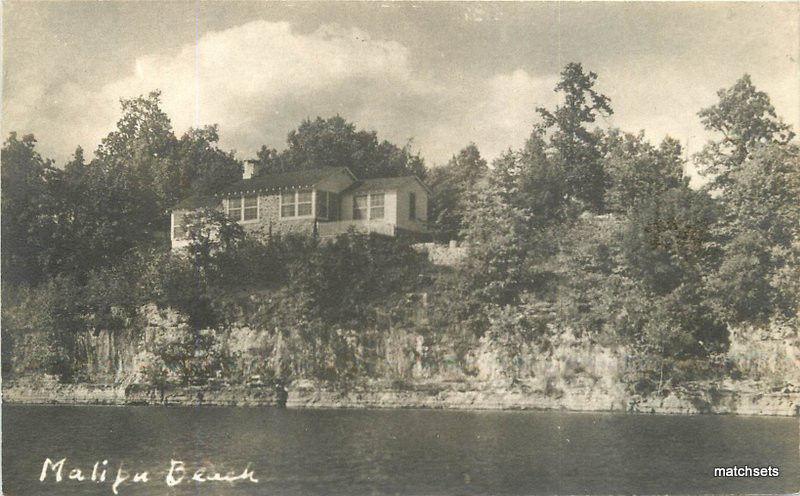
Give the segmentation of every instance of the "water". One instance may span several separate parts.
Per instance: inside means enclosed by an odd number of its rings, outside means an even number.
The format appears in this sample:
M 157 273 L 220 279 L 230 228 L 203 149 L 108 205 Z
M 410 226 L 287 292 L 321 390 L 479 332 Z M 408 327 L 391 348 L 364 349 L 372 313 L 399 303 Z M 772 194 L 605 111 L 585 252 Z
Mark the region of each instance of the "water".
M 118 489 L 120 495 L 254 495 L 481 494 L 788 493 L 800 490 L 800 473 L 798 420 L 793 418 L 587 414 L 552 412 L 476 412 L 405 410 L 289 410 L 254 408 L 4 406 L 3 411 L 3 493 L 11 496 L 42 495 L 113 494 L 110 483 L 63 481 L 56 484 L 51 473 L 43 484 L 38 480 L 45 458 L 67 458 L 67 467 L 80 466 L 88 479 L 95 461 L 107 460 L 115 473 L 120 460 L 126 469 L 151 472 L 148 483 L 123 483 Z M 171 459 L 240 473 L 249 462 L 259 482 L 213 483 L 184 482 L 170 489 L 164 481 Z M 713 478 L 713 466 L 779 466 L 779 478 L 741 479 Z

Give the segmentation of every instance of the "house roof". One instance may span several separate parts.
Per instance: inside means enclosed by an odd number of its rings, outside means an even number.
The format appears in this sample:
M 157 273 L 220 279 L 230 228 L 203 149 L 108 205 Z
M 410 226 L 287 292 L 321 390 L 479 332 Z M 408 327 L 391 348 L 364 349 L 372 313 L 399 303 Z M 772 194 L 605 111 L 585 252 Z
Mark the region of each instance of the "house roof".
M 301 188 L 311 188 L 323 180 L 337 173 L 344 173 L 350 176 L 354 181 L 352 185 L 345 189 L 345 192 L 360 192 L 395 189 L 413 182 L 419 183 L 429 194 L 431 190 L 418 178 L 414 175 L 395 177 L 377 178 L 358 180 L 347 167 L 325 167 L 321 168 L 264 175 L 238 181 L 225 187 L 212 196 L 191 196 L 178 203 L 173 209 L 178 210 L 192 210 L 207 207 L 214 207 L 218 205 L 221 198 L 244 193 L 253 193 Z
M 392 177 L 364 179 L 358 181 L 345 190 L 346 192 L 353 193 L 380 190 L 392 190 L 415 182 L 422 186 L 430 194 L 430 189 L 418 177 L 413 175 L 408 176 Z
M 351 176 L 355 182 L 355 176 L 345 167 L 323 167 L 325 168 L 294 171 L 264 175 L 242 180 L 232 184 L 224 188 L 214 196 L 228 196 L 235 193 L 256 192 L 305 187 L 311 187 L 334 174 L 343 172 Z
M 191 210 L 200 209 L 206 207 L 212 208 L 217 206 L 219 203 L 219 199 L 207 196 L 191 196 L 184 199 L 177 204 L 174 208 L 174 210 Z

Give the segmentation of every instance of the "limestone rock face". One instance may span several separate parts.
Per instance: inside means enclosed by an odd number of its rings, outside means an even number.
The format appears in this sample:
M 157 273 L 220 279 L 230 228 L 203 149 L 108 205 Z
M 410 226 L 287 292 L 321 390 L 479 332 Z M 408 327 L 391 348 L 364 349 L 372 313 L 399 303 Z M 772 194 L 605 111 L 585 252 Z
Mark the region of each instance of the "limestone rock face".
M 741 373 L 748 378 L 772 383 L 776 385 L 794 387 L 800 386 L 800 329 L 781 322 L 773 322 L 765 327 L 748 326 L 732 329 L 730 335 L 730 347 L 727 355 Z
M 188 332 L 187 319 L 176 311 L 145 305 L 130 328 L 113 332 L 102 330 L 79 337 L 87 360 L 82 384 L 60 384 L 52 378 L 17 375 L 3 382 L 4 401 L 31 403 L 129 404 L 138 403 L 252 405 L 273 405 L 278 401 L 270 378 L 289 378 L 287 405 L 299 407 L 403 407 L 501 409 L 563 409 L 581 411 L 625 411 L 645 413 L 709 413 L 765 415 L 800 415 L 800 337 L 797 329 L 777 322 L 765 327 L 733 329 L 726 360 L 741 377 L 691 383 L 644 396 L 633 394 L 624 382 L 628 352 L 625 348 L 599 345 L 562 329 L 550 332 L 547 348 L 524 343 L 513 355 L 485 334 L 464 356 L 456 356 L 451 346 L 413 328 L 365 329 L 339 329 L 333 330 L 362 369 L 352 385 L 321 384 L 298 368 L 297 354 L 305 351 L 290 329 L 258 328 L 243 317 L 223 328 L 199 331 L 214 334 L 216 351 L 225 357 L 224 369 L 206 384 L 177 386 L 174 380 L 159 388 L 149 384 L 144 369 L 157 361 L 157 352 L 172 336 Z M 26 346 L 35 347 L 35 333 L 16 344 L 15 354 L 25 355 Z

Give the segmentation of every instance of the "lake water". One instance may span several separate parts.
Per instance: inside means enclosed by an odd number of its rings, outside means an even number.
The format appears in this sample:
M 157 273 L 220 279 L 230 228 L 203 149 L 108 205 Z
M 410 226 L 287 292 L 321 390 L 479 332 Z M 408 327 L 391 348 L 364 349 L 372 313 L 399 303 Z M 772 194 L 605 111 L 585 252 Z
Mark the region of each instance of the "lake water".
M 432 495 L 479 494 L 787 493 L 800 490 L 800 474 L 798 418 L 630 415 L 547 412 L 481 412 L 407 410 L 289 410 L 257 408 L 3 406 L 3 493 L 12 496 L 42 495 L 113 494 L 110 480 L 102 483 L 89 481 L 94 463 L 108 460 L 108 479 L 113 479 L 121 461 L 125 471 L 148 471 L 148 482 L 124 482 L 117 488 L 120 495 L 326 495 L 419 494 Z M 240 474 L 249 463 L 257 482 L 193 482 L 185 480 L 170 489 L 164 482 L 172 459 L 184 462 L 187 472 L 201 466 Z M 778 466 L 781 475 L 776 478 L 714 478 L 714 466 Z M 52 470 L 43 483 L 38 480 L 47 457 L 56 460 L 67 457 L 63 475 L 78 466 L 87 480 L 55 482 Z

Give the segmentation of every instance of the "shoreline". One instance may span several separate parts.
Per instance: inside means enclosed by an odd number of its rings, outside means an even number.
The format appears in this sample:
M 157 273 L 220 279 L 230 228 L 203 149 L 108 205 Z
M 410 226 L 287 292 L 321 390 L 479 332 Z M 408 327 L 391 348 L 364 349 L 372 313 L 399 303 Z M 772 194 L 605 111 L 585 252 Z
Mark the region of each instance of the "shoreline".
M 413 409 L 515 411 L 519 410 L 688 415 L 704 414 L 795 417 L 800 416 L 800 392 L 760 392 L 712 389 L 674 392 L 661 396 L 615 395 L 594 391 L 587 388 L 571 390 L 556 396 L 531 391 L 459 383 L 455 384 L 430 384 L 407 388 L 361 388 L 344 391 L 305 386 L 291 387 L 282 396 L 272 387 L 240 386 L 213 387 L 203 386 L 170 386 L 163 391 L 143 385 L 124 386 L 104 384 L 50 384 L 43 386 L 3 384 L 2 403 L 12 405 L 29 405 L 190 406 L 227 406 L 284 407 L 292 409 Z

